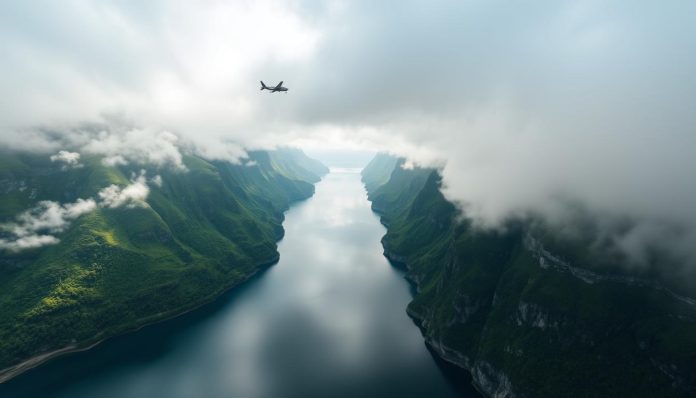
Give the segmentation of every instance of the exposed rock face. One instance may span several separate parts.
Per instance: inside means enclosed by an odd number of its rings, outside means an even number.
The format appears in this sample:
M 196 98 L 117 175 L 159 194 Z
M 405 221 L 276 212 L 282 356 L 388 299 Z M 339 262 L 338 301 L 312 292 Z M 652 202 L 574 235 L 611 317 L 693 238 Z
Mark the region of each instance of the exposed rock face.
M 574 397 L 597 396 L 670 397 L 696 395 L 696 296 L 653 275 L 630 272 L 619 264 L 597 265 L 577 241 L 567 246 L 557 244 L 553 232 L 525 222 L 511 223 L 505 231 L 481 231 L 472 227 L 441 194 L 437 171 L 423 169 L 403 170 L 396 161 L 389 177 L 384 167 L 374 169 L 369 165 L 363 172 L 373 208 L 378 209 L 388 231 L 382 241 L 387 258 L 408 268 L 407 277 L 417 285 L 417 293 L 407 310 L 422 329 L 427 344 L 444 359 L 470 371 L 475 385 L 485 395 L 493 397 Z
M 490 396 L 496 398 L 513 398 L 518 396 L 512 390 L 511 383 L 508 377 L 502 372 L 496 369 L 488 363 L 483 361 L 476 364 L 473 371 L 476 382 L 481 391 Z

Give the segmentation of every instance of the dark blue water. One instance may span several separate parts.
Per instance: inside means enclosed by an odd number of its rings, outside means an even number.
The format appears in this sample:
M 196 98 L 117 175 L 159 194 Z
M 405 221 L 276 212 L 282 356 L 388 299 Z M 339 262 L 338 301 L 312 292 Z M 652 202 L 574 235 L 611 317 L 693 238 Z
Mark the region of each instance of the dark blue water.
M 0 386 L 0 396 L 97 397 L 428 397 L 476 396 L 464 375 L 436 361 L 426 348 L 419 330 L 406 315 L 405 309 L 412 296 L 401 272 L 393 268 L 382 255 L 380 240 L 385 230 L 371 210 L 357 172 L 335 171 L 318 184 L 314 197 L 293 207 L 286 215 L 284 240 L 279 244 L 280 262 L 214 303 L 185 315 L 106 342 L 89 351 L 64 356 Z

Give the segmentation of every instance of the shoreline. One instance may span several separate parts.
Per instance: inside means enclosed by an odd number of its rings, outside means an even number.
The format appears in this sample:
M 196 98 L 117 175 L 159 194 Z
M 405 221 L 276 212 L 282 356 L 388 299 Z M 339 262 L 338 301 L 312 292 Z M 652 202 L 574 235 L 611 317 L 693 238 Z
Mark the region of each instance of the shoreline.
M 143 323 L 131 328 L 116 332 L 105 337 L 103 336 L 104 332 L 100 332 L 92 338 L 34 356 L 15 364 L 0 370 L 0 385 L 8 382 L 24 373 L 41 365 L 51 360 L 65 355 L 89 350 L 109 339 L 133 333 L 149 326 L 174 319 L 199 309 L 216 301 L 234 289 L 242 285 L 279 262 L 280 254 L 277 250 L 278 243 L 284 238 L 285 232 L 283 225 L 285 218 L 285 213 L 295 205 L 310 199 L 315 193 L 316 184 L 324 178 L 328 173 L 319 176 L 319 181 L 311 183 L 312 191 L 308 196 L 295 200 L 291 200 L 287 207 L 279 212 L 280 229 L 275 239 L 276 251 L 274 256 L 257 264 L 254 270 L 237 281 L 223 285 L 218 291 L 203 298 L 191 306 L 158 313 L 142 319 Z
M 278 252 L 273 258 L 259 264 L 253 272 L 245 276 L 237 282 L 223 288 L 220 291 L 208 296 L 192 306 L 183 310 L 179 309 L 157 314 L 144 319 L 144 323 L 136 327 L 119 332 L 107 337 L 102 337 L 98 334 L 91 339 L 83 342 L 74 344 L 51 351 L 40 354 L 27 359 L 17 364 L 0 370 L 0 384 L 5 383 L 24 373 L 41 365 L 51 360 L 68 354 L 86 351 L 92 349 L 108 339 L 133 333 L 149 326 L 174 319 L 199 309 L 214 302 L 227 293 L 247 282 L 272 266 L 278 263 L 280 257 Z M 155 319 L 145 321 L 153 316 Z M 280 240 L 278 238 L 276 245 Z
M 414 311 L 407 307 L 406 312 L 409 317 L 421 332 L 425 344 L 430 352 L 443 361 L 452 365 L 468 373 L 471 379 L 471 386 L 483 397 L 489 396 L 477 380 L 473 367 L 460 358 L 462 356 L 456 350 L 448 349 L 427 336 L 427 323 L 422 315 Z M 392 266 L 405 272 L 404 277 L 414 290 L 413 296 L 419 292 L 420 288 L 418 280 L 408 273 L 411 269 L 408 264 L 405 257 L 398 255 L 386 247 L 382 238 L 383 255 L 390 263 Z M 380 215 L 380 221 L 383 217 L 376 211 L 374 213 Z M 381 223 L 386 227 L 388 228 L 387 224 Z

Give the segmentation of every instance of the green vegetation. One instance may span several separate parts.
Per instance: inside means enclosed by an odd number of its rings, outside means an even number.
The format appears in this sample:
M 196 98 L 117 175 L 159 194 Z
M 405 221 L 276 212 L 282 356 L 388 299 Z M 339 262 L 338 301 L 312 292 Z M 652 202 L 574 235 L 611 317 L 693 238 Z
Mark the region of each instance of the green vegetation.
M 421 325 L 428 343 L 443 357 L 470 370 L 479 389 L 490 396 L 569 397 L 608 396 L 663 397 L 693 396 L 696 392 L 696 306 L 676 296 L 673 292 L 688 293 L 686 285 L 646 272 L 630 271 L 614 258 L 599 258 L 580 242 L 561 238 L 547 227 L 528 221 L 512 222 L 501 231 L 483 231 L 473 227 L 440 193 L 440 177 L 434 169 L 401 169 L 402 161 L 386 155 L 379 155 L 362 173 L 373 206 L 388 227 L 383 243 L 388 258 L 407 267 L 409 279 L 416 283 L 418 291 L 407 312 Z
M 0 257 L 0 369 L 10 367 L 37 355 L 69 346 L 85 347 L 97 341 L 185 311 L 211 300 L 277 259 L 276 241 L 282 236 L 283 213 L 292 202 L 310 197 L 314 191 L 313 185 L 328 169 L 298 151 L 251 152 L 252 166 L 209 161 L 193 156 L 184 159 L 187 171 L 145 168 L 148 179 L 160 174 L 162 184 L 149 183 L 150 192 L 145 206 L 109 208 L 100 207 L 75 219 L 67 229 L 56 234 L 61 243 L 19 252 L 1 251 Z M 64 170 L 49 161 L 48 156 L 6 152 L 0 154 L 0 222 L 7 223 L 42 199 L 66 203 L 82 198 L 97 198 L 98 191 L 111 184 L 127 186 L 133 174 L 140 173 L 141 167 L 106 167 L 99 158 L 82 158 L 84 167 Z

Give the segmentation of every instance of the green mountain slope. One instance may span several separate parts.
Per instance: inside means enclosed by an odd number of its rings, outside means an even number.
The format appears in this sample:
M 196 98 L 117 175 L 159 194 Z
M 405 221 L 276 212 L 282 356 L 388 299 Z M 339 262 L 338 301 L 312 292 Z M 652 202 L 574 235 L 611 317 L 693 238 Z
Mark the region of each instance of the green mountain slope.
M 1 377 L 13 374 L 11 367 L 38 355 L 67 347 L 76 348 L 85 347 L 100 340 L 191 309 L 213 299 L 264 267 L 277 261 L 276 241 L 282 237 L 283 212 L 294 202 L 313 195 L 313 185 L 328 169 L 298 151 L 251 152 L 251 165 L 237 165 L 225 162 L 212 162 L 193 156 L 183 158 L 187 171 L 126 166 L 105 166 L 100 158 L 81 158 L 81 168 L 62 169 L 43 155 L 3 152 L 0 157 L 0 221 L 6 228 L 0 232 L 0 238 L 11 239 L 11 225 L 17 222 L 17 215 L 42 201 L 72 203 L 81 198 L 93 198 L 98 201 L 105 187 L 114 184 L 121 190 L 142 175 L 150 191 L 145 203 L 133 203 L 111 208 L 103 201 L 94 209 L 72 220 L 64 230 L 53 233 L 60 243 L 22 251 L 0 250 L 0 361 Z
M 381 214 L 389 229 L 382 242 L 388 258 L 407 267 L 409 277 L 417 286 L 417 293 L 407 312 L 421 325 L 428 344 L 442 357 L 471 371 L 475 385 L 488 396 L 566 397 L 609 396 L 663 397 L 693 396 L 696 392 L 696 303 L 694 291 L 686 284 L 663 277 L 649 270 L 639 271 L 617 266 L 621 260 L 593 256 L 582 241 L 562 239 L 549 228 L 530 221 L 511 223 L 502 231 L 483 231 L 472 227 L 467 219 L 458 216 L 454 206 L 445 199 L 440 191 L 440 177 L 435 170 L 422 169 L 406 170 L 399 167 L 399 161 L 384 159 L 388 155 L 380 155 L 362 172 L 374 210 Z M 394 164 L 391 176 L 385 180 L 385 168 L 373 165 Z
M 379 154 L 372 159 L 364 168 L 367 172 L 362 174 L 362 180 L 365 185 L 369 195 L 370 195 L 378 188 L 388 182 L 391 175 L 394 170 L 396 165 L 400 160 L 396 157 Z

